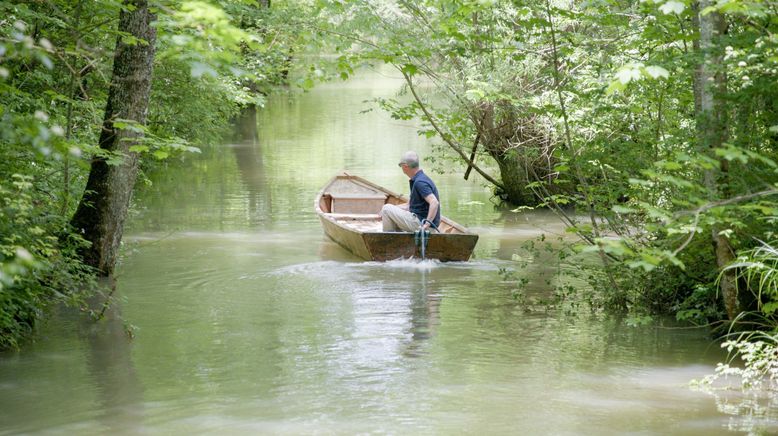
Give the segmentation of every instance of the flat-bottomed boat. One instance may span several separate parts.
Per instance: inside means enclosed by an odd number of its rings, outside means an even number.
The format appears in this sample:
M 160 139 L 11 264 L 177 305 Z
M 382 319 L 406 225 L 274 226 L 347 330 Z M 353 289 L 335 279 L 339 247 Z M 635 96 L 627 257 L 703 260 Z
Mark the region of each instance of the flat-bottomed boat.
M 421 258 L 422 254 L 419 235 L 409 232 L 383 232 L 380 212 L 384 204 L 400 204 L 409 201 L 402 196 L 357 176 L 345 172 L 336 176 L 324 186 L 315 199 L 315 208 L 327 236 L 354 254 L 366 260 L 383 261 L 412 257 Z M 471 256 L 479 236 L 443 215 L 438 230 L 430 231 L 424 250 L 424 258 L 446 261 L 467 261 Z

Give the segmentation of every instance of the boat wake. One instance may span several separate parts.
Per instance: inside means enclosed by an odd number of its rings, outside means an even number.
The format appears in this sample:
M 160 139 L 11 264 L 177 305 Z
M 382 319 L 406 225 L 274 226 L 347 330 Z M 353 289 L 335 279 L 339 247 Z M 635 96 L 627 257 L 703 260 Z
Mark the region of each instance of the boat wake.
M 422 270 L 427 271 L 439 268 L 443 265 L 439 260 L 433 259 L 423 259 L 411 257 L 412 258 L 403 258 L 382 262 L 365 262 L 365 264 L 373 267 L 377 266 L 390 269 L 399 269 Z
M 409 258 L 403 258 L 382 262 L 372 261 L 356 262 L 322 261 L 288 265 L 265 273 L 266 276 L 315 275 L 320 277 L 333 276 L 342 277 L 345 273 L 353 277 L 372 271 L 395 271 L 399 270 L 414 271 L 453 270 L 484 271 L 496 271 L 500 269 L 500 265 L 493 262 L 476 261 L 454 262 L 444 262 L 434 259 L 423 259 L 413 257 Z

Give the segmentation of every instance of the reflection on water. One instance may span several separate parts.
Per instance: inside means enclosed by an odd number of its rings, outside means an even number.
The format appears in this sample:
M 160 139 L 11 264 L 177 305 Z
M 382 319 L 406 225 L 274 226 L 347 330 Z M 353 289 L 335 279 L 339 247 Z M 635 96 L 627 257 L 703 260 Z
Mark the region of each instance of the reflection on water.
M 97 409 L 99 422 L 105 430 L 111 433 L 144 432 L 143 387 L 137 375 L 132 359 L 130 339 L 120 313 L 121 304 L 114 304 L 104 310 L 102 322 L 96 323 L 84 317 L 79 318 L 79 333 L 88 345 L 86 357 L 86 365 L 97 390 L 97 398 L 100 405 Z M 96 311 L 103 310 L 101 305 Z
M 410 340 L 406 348 L 401 354 L 406 357 L 418 357 L 423 353 L 421 343 L 433 336 L 440 321 L 440 307 L 442 300 L 442 295 L 428 289 L 428 280 L 426 271 L 422 271 L 418 288 L 412 292 L 411 301 L 409 332 Z
M 538 211 L 514 213 L 494 208 L 488 190 L 474 177 L 464 182 L 461 173 L 434 174 L 446 214 L 481 234 L 473 261 L 462 263 L 404 260 L 381 263 L 360 261 L 324 236 L 313 210 L 314 193 L 333 175 L 344 168 L 398 192 L 408 185 L 394 161 L 406 149 L 431 150 L 411 124 L 401 124 L 378 111 L 360 115 L 368 98 L 391 96 L 401 82 L 380 71 L 346 83 L 326 85 L 309 93 L 273 96 L 259 116 L 259 138 L 204 149 L 202 154 L 150 176 L 154 183 L 136 195 L 136 213 L 131 217 L 117 291 L 123 318 L 137 327 L 137 338 L 128 342 L 118 315 L 84 329 L 74 316 L 60 315 L 42 328 L 38 341 L 19 353 L 0 354 L 0 434 L 35 433 L 273 434 L 346 433 L 451 434 L 725 434 L 732 425 L 710 396 L 686 388 L 686 382 L 710 372 L 722 356 L 702 330 L 625 326 L 622 320 L 590 315 L 571 316 L 551 311 L 529 312 L 510 295 L 515 283 L 502 279 L 500 269 L 512 269 L 529 280 L 529 291 L 543 296 L 549 289 L 546 279 L 559 266 L 555 249 L 527 252 L 522 245 L 543 233 L 565 233 L 553 215 Z M 514 253 L 530 259 L 527 269 L 516 269 Z M 761 426 L 778 431 L 773 419 Z
M 244 142 L 238 144 L 234 144 L 230 147 L 234 153 L 239 173 L 244 186 L 247 199 L 246 212 L 248 216 L 248 222 L 251 227 L 256 227 L 270 222 L 273 215 L 273 208 L 272 195 L 265 172 L 261 149 L 256 142 Z

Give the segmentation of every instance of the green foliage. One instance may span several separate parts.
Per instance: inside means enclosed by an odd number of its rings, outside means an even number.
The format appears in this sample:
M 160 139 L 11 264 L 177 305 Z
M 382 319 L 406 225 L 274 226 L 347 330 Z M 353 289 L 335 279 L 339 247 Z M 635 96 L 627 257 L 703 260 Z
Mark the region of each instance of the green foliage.
M 3 96 L 0 100 L 0 349 L 18 347 L 21 340 L 33 330 L 36 321 L 52 303 L 63 302 L 76 304 L 81 301 L 85 290 L 90 288 L 91 273 L 77 258 L 75 251 L 81 239 L 67 232 L 67 216 L 61 212 L 69 209 L 66 198 L 73 193 L 69 186 L 64 188 L 58 175 L 65 169 L 67 160 L 79 157 L 87 147 L 78 142 L 80 125 L 94 107 L 88 102 L 75 102 L 55 90 L 62 82 L 56 73 L 57 65 L 51 58 L 59 55 L 50 41 L 26 21 L 45 20 L 64 25 L 61 21 L 30 10 L 24 5 L 12 7 L 3 3 L 1 7 L 11 19 L 0 24 L 0 86 Z M 71 128 L 64 127 L 66 104 L 82 109 L 80 116 L 71 118 Z
M 0 118 L 0 348 L 17 347 L 50 305 L 62 302 L 78 304 L 92 286 L 92 272 L 81 263 L 75 251 L 85 242 L 68 228 L 68 222 L 83 191 L 93 157 L 106 158 L 109 164 L 118 164 L 125 156 L 105 152 L 96 145 L 101 131 L 117 38 L 133 44 L 147 43 L 116 31 L 119 14 L 128 5 L 117 0 L 75 1 L 56 0 L 44 2 L 0 2 Z M 265 96 L 290 68 L 291 54 L 305 37 L 293 32 L 293 14 L 303 10 L 294 5 L 264 10 L 256 2 L 238 1 L 174 1 L 153 2 L 158 34 L 151 102 L 146 126 L 134 120 L 113 120 L 116 127 L 142 133 L 142 137 L 130 152 L 139 154 L 144 169 L 222 139 L 243 106 L 263 104 Z
M 744 398 L 739 405 L 739 413 L 746 413 L 750 416 L 761 416 L 778 401 L 778 334 L 776 334 L 776 309 L 778 305 L 778 252 L 773 245 L 760 241 L 760 245 L 743 253 L 734 264 L 726 267 L 737 271 L 740 278 L 755 296 L 757 314 L 743 313 L 740 318 L 748 318 L 751 325 L 764 330 L 751 330 L 739 333 L 731 332 L 721 346 L 727 349 L 729 356 L 726 361 L 716 365 L 715 372 L 692 384 L 714 395 L 723 390 L 738 389 Z M 722 385 L 722 381 L 728 381 L 735 378 L 736 386 Z
M 731 363 L 719 364 L 716 369 L 716 375 L 740 375 L 742 386 L 746 389 L 759 389 L 768 383 L 768 389 L 773 390 L 777 389 L 778 375 L 778 359 L 774 358 L 778 350 L 778 337 L 765 334 L 751 334 L 741 335 L 738 339 L 726 341 L 721 345 L 731 354 L 732 360 L 739 356 L 743 361 L 745 368 L 734 367 Z
M 693 388 L 709 393 L 717 399 L 716 403 L 720 411 L 729 415 L 742 416 L 745 421 L 741 430 L 748 430 L 750 434 L 767 434 L 768 430 L 765 424 L 771 422 L 771 414 L 778 401 L 778 358 L 778 337 L 775 333 L 755 332 L 746 332 L 739 334 L 735 334 L 720 345 L 730 354 L 727 361 L 717 364 L 714 373 L 690 383 Z M 734 390 L 738 395 L 731 395 Z
M 774 319 L 778 308 L 778 250 L 775 246 L 762 241 L 759 246 L 746 251 L 739 257 L 737 262 L 730 265 L 725 269 L 736 269 L 739 275 L 747 285 L 749 290 L 753 293 L 757 304 L 757 310 L 768 319 Z
M 19 340 L 31 332 L 37 320 L 52 303 L 58 302 L 80 304 L 90 287 L 92 272 L 79 261 L 75 249 L 84 242 L 75 235 L 65 233 L 67 227 L 64 217 L 51 213 L 39 205 L 47 197 L 34 189 L 34 178 L 14 173 L 9 184 L 0 181 L 0 254 L 0 349 L 18 347 Z M 65 234 L 62 241 L 59 236 Z
M 176 61 L 188 64 L 192 78 L 207 76 L 215 78 L 228 74 L 240 76 L 249 73 L 233 66 L 239 62 L 241 47 L 255 48 L 259 38 L 240 29 L 233 23 L 232 19 L 219 5 L 201 1 L 173 2 L 164 14 L 160 14 L 158 23 L 160 48 L 156 59 L 161 62 Z

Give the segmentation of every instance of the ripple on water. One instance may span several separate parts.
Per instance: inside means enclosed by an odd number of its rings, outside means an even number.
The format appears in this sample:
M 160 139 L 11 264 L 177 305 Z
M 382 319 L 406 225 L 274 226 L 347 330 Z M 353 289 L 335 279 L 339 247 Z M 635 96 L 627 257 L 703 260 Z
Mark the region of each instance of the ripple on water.
M 303 228 L 296 230 L 282 229 L 278 231 L 244 232 L 238 231 L 178 231 L 162 233 L 156 232 L 147 232 L 128 235 L 124 238 L 125 242 L 136 242 L 142 244 L 151 244 L 164 241 L 187 240 L 206 240 L 213 239 L 219 241 L 248 243 L 251 244 L 287 244 L 292 245 L 299 244 L 301 240 L 315 239 L 319 237 L 319 233 L 318 229 L 310 228 Z
M 467 262 L 441 262 L 435 259 L 402 258 L 383 262 L 376 262 L 372 261 L 358 262 L 318 261 L 284 266 L 263 274 L 270 276 L 304 275 L 339 272 L 346 272 L 353 273 L 380 270 L 396 270 L 429 271 L 441 269 L 485 271 L 498 271 L 500 267 L 500 262 L 471 261 Z
M 316 262 L 309 262 L 284 266 L 260 275 L 273 276 L 304 275 L 319 274 L 337 269 L 343 270 L 348 268 L 354 264 L 334 261 L 320 261 Z

